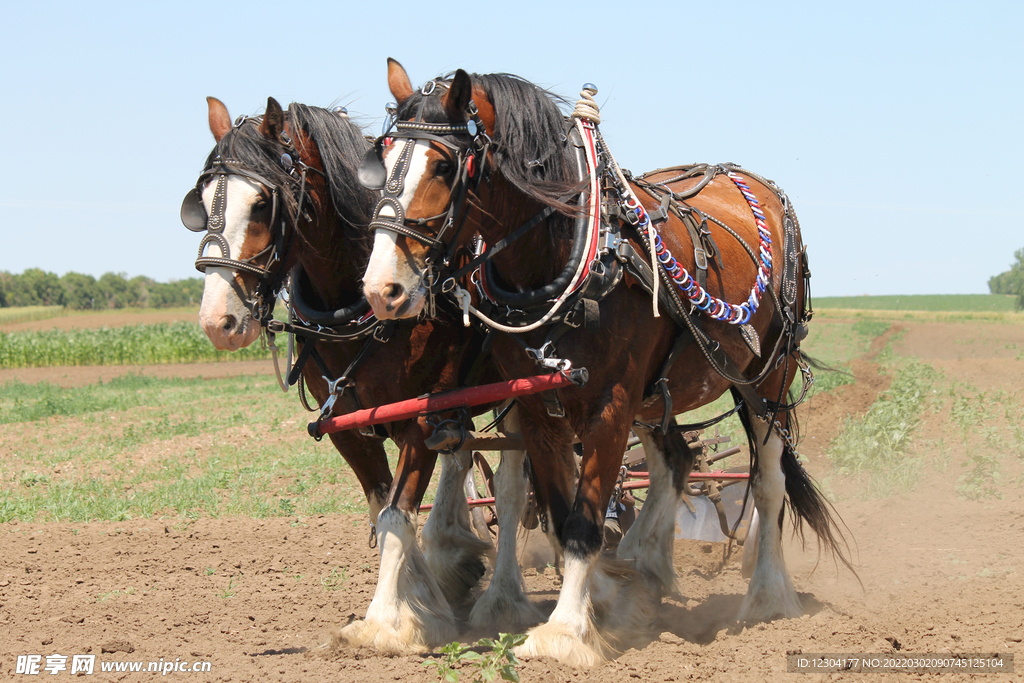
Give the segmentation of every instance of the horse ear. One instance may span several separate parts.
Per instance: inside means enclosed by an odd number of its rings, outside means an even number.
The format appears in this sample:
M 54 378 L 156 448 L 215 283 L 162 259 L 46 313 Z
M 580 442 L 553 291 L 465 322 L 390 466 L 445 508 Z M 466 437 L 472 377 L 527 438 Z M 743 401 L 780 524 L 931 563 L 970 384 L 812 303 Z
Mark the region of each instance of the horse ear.
M 402 103 L 413 95 L 413 89 L 409 78 L 403 66 L 397 61 L 389 57 L 387 61 L 388 63 L 388 84 L 391 92 L 398 104 Z
M 284 130 L 285 123 L 283 110 L 279 103 L 272 97 L 268 97 L 266 109 L 260 129 L 261 134 L 265 137 L 275 141 Z
M 443 105 L 450 118 L 460 121 L 465 121 L 468 105 L 472 97 L 472 82 L 468 73 L 462 69 L 458 69 L 455 74 L 448 90 L 443 99 Z
M 209 127 L 216 141 L 218 142 L 231 130 L 231 120 L 226 106 L 219 100 L 213 97 L 207 97 Z

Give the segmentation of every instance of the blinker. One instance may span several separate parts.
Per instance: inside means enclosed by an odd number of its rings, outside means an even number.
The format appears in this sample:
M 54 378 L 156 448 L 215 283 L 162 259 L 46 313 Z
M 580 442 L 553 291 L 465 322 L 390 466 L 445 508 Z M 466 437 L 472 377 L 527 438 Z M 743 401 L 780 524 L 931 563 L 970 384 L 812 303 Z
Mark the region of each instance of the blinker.
M 191 231 L 196 232 L 201 232 L 207 229 L 208 216 L 198 189 L 194 188 L 185 195 L 180 210 L 180 217 L 184 226 Z
M 383 189 L 387 180 L 387 172 L 381 157 L 381 151 L 379 146 L 375 145 L 366 152 L 357 173 L 357 177 L 360 183 L 368 189 L 375 190 L 379 190 Z

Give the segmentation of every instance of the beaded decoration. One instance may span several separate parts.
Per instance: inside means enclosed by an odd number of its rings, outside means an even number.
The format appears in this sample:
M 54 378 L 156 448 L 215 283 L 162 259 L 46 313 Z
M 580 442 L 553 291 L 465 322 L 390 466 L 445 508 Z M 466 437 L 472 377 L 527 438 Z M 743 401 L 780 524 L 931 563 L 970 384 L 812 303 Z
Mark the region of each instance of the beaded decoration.
M 742 305 L 731 304 L 711 295 L 697 283 L 687 270 L 681 266 L 661 240 L 660 235 L 655 234 L 655 252 L 671 278 L 694 306 L 714 319 L 736 325 L 746 324 L 758 309 L 762 295 L 769 283 L 772 271 L 771 235 L 766 224 L 764 214 L 757 199 L 747 184 L 738 174 L 727 172 L 728 176 L 741 192 L 750 207 L 758 229 L 760 258 L 757 276 L 748 298 Z M 630 202 L 627 207 L 635 211 L 640 219 L 638 227 L 646 232 L 650 224 L 649 216 L 639 203 Z

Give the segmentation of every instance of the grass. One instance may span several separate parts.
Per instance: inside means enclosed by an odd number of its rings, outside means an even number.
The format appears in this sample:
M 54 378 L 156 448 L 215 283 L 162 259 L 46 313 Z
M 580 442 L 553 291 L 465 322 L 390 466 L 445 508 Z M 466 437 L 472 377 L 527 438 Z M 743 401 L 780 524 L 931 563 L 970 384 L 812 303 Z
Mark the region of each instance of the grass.
M 67 314 L 66 309 L 62 306 L 26 306 L 24 307 L 14 307 L 0 308 L 0 326 L 48 319 Z
M 114 328 L 80 329 L 0 333 L 0 368 L 48 367 L 53 366 L 152 364 L 264 359 L 270 357 L 269 351 L 257 343 L 236 352 L 216 351 L 200 328 L 195 323 L 177 322 L 176 323 L 142 324 Z
M 0 521 L 86 521 L 177 516 L 189 518 L 230 516 L 286 517 L 365 512 L 365 498 L 348 465 L 328 440 L 316 444 L 305 433 L 303 426 L 309 418 L 292 394 L 281 394 L 273 377 L 237 377 L 212 380 L 188 380 L 128 376 L 71 391 L 48 385 L 29 385 L 13 382 L 0 386 L 0 453 Z
M 862 419 L 848 418 L 839 436 L 832 442 L 827 453 L 841 474 L 868 475 L 870 488 L 878 495 L 887 495 L 895 490 L 908 488 L 913 485 L 920 468 L 919 460 L 908 455 L 911 439 L 921 420 L 921 415 L 932 394 L 938 374 L 927 364 L 913 360 L 898 368 L 889 389 L 876 400 Z
M 1016 296 L 1008 295 L 976 294 L 964 294 L 960 295 L 896 295 L 840 297 L 815 297 L 812 303 L 816 309 L 843 309 L 901 311 L 953 312 L 998 312 L 1011 313 L 1016 311 Z

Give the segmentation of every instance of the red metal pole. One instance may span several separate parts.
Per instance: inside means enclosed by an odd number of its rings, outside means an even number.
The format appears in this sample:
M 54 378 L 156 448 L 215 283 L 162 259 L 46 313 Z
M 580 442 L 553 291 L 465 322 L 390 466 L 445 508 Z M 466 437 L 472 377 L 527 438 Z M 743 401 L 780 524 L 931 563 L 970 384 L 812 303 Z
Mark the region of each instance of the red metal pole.
M 691 481 L 714 480 L 736 480 L 749 479 L 749 473 L 745 472 L 732 473 L 721 471 L 707 472 L 709 473 L 699 472 L 691 472 L 688 477 Z M 629 472 L 627 476 L 630 478 L 636 478 L 649 479 L 649 472 L 634 471 L 636 472 Z
M 508 398 L 577 385 L 573 380 L 560 373 L 548 374 L 438 393 L 358 411 L 319 422 L 310 423 L 309 431 L 312 436 L 318 437 L 324 434 L 411 418 L 428 413 L 498 402 Z M 579 380 L 586 383 L 586 372 L 581 367 Z

